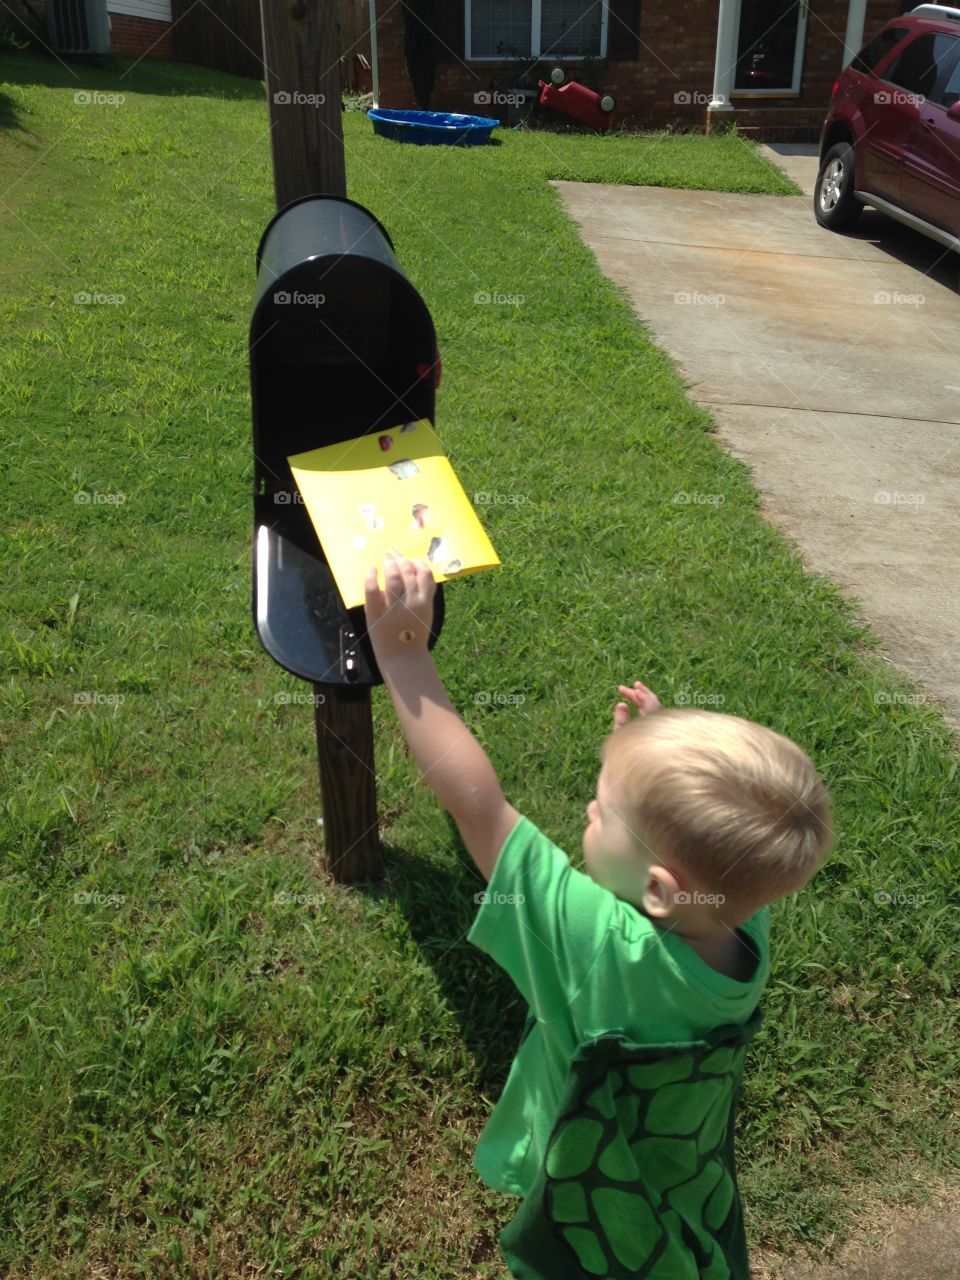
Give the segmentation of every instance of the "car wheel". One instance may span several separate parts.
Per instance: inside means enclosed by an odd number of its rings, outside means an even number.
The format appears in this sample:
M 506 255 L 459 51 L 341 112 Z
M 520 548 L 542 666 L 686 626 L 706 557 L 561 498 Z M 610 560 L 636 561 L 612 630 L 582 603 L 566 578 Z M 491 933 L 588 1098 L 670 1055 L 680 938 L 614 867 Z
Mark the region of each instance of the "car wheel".
M 863 204 L 854 196 L 854 151 L 848 143 L 836 143 L 825 155 L 817 179 L 814 196 L 814 211 L 818 223 L 832 231 L 852 226 L 863 210 Z

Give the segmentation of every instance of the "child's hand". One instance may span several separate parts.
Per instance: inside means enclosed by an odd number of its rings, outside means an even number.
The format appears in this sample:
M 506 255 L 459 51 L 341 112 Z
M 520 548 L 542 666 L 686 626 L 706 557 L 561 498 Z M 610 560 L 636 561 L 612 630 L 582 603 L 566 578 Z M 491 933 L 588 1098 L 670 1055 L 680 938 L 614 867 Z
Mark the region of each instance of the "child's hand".
M 636 707 L 640 716 L 648 714 L 661 708 L 661 703 L 655 694 L 638 680 L 632 689 L 622 685 L 618 687 L 618 693 L 629 699 L 632 704 Z M 621 727 L 630 721 L 630 710 L 626 703 L 620 702 L 615 705 L 614 716 L 614 729 Z
M 369 567 L 365 583 L 365 613 L 367 628 L 378 665 L 382 670 L 385 663 L 398 656 L 426 650 L 433 617 L 433 607 L 436 585 L 431 568 L 425 560 L 413 560 L 402 557 L 391 551 L 384 558 L 385 591 L 380 590 L 376 565 Z

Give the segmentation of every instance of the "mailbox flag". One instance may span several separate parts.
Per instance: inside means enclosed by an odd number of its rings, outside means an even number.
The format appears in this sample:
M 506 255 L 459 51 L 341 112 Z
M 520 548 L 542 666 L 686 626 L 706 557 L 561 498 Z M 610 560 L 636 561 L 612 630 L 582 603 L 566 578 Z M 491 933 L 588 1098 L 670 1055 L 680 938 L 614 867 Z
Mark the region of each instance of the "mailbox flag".
M 365 577 L 370 564 L 380 565 L 390 547 L 405 557 L 427 559 L 438 582 L 501 564 L 429 421 L 424 419 L 290 456 L 288 462 L 347 610 L 363 604 Z

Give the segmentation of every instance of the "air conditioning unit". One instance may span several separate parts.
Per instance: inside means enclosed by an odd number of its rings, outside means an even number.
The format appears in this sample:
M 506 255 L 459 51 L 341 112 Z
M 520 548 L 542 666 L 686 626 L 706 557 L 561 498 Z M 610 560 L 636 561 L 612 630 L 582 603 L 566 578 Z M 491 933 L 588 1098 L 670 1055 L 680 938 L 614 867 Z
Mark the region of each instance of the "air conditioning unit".
M 52 49 L 56 52 L 68 54 L 105 54 L 110 52 L 110 39 L 106 0 L 47 0 L 46 8 L 47 30 Z

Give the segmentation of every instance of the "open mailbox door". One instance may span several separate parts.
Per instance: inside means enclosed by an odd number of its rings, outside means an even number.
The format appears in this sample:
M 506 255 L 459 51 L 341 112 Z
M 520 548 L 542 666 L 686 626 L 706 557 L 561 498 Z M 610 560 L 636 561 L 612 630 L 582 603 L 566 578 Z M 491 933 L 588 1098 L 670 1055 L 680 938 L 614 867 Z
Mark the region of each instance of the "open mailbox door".
M 343 197 L 309 196 L 285 206 L 268 224 L 257 251 L 257 290 L 249 332 L 255 489 L 252 616 L 262 645 L 281 667 L 301 678 L 318 684 L 368 686 L 383 682 L 366 635 L 363 608 L 346 610 L 286 458 L 292 455 L 422 419 L 433 422 L 440 367 L 433 324 L 425 303 L 398 265 L 388 233 L 367 209 Z M 443 624 L 443 587 L 438 585 L 430 644 L 431 649 Z

